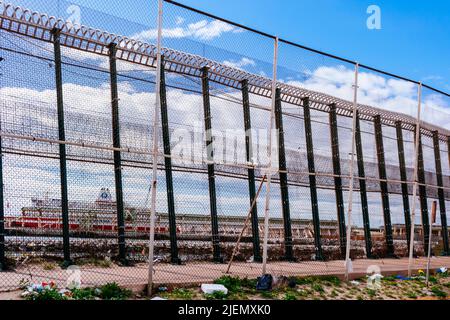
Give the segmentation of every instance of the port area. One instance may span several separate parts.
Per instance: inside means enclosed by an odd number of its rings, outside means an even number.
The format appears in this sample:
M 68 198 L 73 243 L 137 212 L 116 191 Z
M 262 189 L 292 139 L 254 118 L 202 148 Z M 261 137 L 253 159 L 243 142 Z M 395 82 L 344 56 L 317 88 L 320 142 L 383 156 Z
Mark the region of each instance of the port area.
M 148 280 L 148 267 L 144 264 L 137 265 L 130 267 L 124 267 L 113 264 L 109 268 L 85 266 L 64 270 L 58 267 L 52 270 L 46 270 L 42 265 L 32 265 L 17 268 L 13 271 L 0 272 L 0 291 L 11 291 L 18 290 L 23 283 L 29 283 L 54 282 L 58 287 L 62 288 L 75 277 L 79 277 L 83 286 L 87 287 L 98 286 L 107 283 L 115 282 L 136 292 L 144 290 Z M 158 264 L 155 267 L 154 280 L 156 284 L 176 287 L 191 286 L 204 283 L 210 283 L 226 274 L 227 265 L 211 263 L 191 263 L 184 265 Z M 300 262 L 270 262 L 267 266 L 267 273 L 275 275 L 303 277 L 310 276 L 333 275 L 343 279 L 345 273 L 344 260 L 323 262 L 318 261 Z M 349 276 L 350 280 L 362 278 L 373 273 L 380 273 L 384 276 L 401 275 L 406 276 L 408 271 L 408 258 L 399 259 L 381 259 L 371 260 L 367 259 L 353 260 L 352 265 L 353 269 Z M 256 263 L 245 263 L 239 262 L 232 265 L 229 275 L 245 278 L 254 279 L 261 275 L 262 269 L 262 264 Z M 450 257 L 432 257 L 431 262 L 431 268 L 432 272 L 441 267 L 450 268 Z M 416 273 L 420 270 L 426 270 L 427 258 L 418 258 L 414 260 L 412 270 Z

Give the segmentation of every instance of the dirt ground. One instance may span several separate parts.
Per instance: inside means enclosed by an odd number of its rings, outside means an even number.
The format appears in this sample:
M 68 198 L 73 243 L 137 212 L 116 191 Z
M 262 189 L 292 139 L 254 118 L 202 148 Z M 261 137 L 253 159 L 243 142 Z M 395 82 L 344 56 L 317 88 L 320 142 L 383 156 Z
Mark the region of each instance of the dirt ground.
M 157 264 L 155 268 L 154 281 L 159 286 L 173 288 L 197 288 L 200 283 L 211 283 L 225 275 L 227 264 L 199 263 L 180 265 Z M 39 264 L 21 267 L 11 272 L 0 272 L 0 278 L 0 300 L 16 299 L 19 293 L 17 290 L 25 283 L 55 282 L 59 288 L 64 288 L 73 271 L 63 270 L 58 265 Z M 104 266 L 92 265 L 86 265 L 79 267 L 82 285 L 88 287 L 92 287 L 108 283 L 115 282 L 122 286 L 138 291 L 143 291 L 147 282 L 148 270 L 147 265 L 138 265 L 130 267 L 122 267 L 113 264 Z M 344 272 L 344 261 L 329 261 L 327 262 L 270 262 L 267 267 L 267 273 L 277 276 L 296 277 L 325 276 L 336 276 L 342 280 Z M 364 278 L 369 270 L 378 270 L 383 276 L 402 275 L 407 275 L 408 259 L 383 259 L 371 260 L 363 259 L 353 261 L 353 271 L 350 275 L 350 280 Z M 261 275 L 261 264 L 255 263 L 234 263 L 229 275 L 233 277 L 255 279 Z M 450 257 L 436 257 L 431 260 L 433 270 L 442 267 L 450 268 Z M 426 258 L 414 259 L 413 270 L 417 275 L 418 269 L 426 269 Z M 324 293 L 319 289 L 321 293 L 330 298 L 341 298 L 339 292 L 326 291 L 328 286 L 324 286 Z M 371 293 L 366 293 L 361 287 L 360 294 L 363 298 L 369 298 Z M 425 292 L 425 296 L 416 292 L 417 299 L 432 297 Z M 308 294 L 308 290 L 301 292 L 299 298 Z M 288 298 L 297 295 L 296 293 L 289 292 Z M 1 293 L 8 290 L 13 292 L 9 293 Z M 349 287 L 354 292 L 357 288 Z M 355 298 L 362 298 L 355 294 Z M 385 298 L 389 298 L 389 292 Z

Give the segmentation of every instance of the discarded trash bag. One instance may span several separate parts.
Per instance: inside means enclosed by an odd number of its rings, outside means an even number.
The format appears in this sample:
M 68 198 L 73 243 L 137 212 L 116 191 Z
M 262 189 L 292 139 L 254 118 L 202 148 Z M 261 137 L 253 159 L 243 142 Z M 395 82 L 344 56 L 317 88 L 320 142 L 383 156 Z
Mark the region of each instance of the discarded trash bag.
M 218 284 L 202 284 L 201 287 L 202 292 L 206 294 L 214 294 L 214 292 L 221 292 L 226 295 L 228 294 L 228 290 L 225 286 Z
M 272 289 L 273 278 L 272 275 L 268 274 L 265 275 L 261 277 L 259 277 L 257 282 L 256 289 L 262 291 L 267 291 Z
M 438 274 L 441 273 L 443 274 L 447 272 L 449 270 L 445 267 L 442 267 L 436 270 L 436 271 Z

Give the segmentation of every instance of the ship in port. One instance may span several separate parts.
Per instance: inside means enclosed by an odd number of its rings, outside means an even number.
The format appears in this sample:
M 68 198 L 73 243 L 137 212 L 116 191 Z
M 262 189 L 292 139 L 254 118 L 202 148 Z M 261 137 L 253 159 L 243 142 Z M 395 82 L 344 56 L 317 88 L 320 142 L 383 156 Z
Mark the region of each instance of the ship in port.
M 112 233 L 117 230 L 117 204 L 113 199 L 109 188 L 102 188 L 99 193 L 97 199 L 93 202 L 73 201 L 69 201 L 69 229 L 72 234 L 96 234 L 100 235 L 105 234 Z M 59 234 L 63 227 L 61 213 L 62 201 L 59 199 L 44 197 L 42 198 L 31 198 L 31 206 L 21 208 L 21 216 L 6 217 L 5 221 L 7 229 L 15 231 L 22 234 L 33 233 Z M 132 207 L 127 207 L 124 209 L 125 229 L 126 233 L 145 234 L 149 234 L 150 211 L 143 209 Z M 160 233 L 168 232 L 168 226 L 157 226 L 156 231 Z
M 102 238 L 113 237 L 117 236 L 117 205 L 113 198 L 109 188 L 102 188 L 93 202 L 83 201 L 69 201 L 69 232 L 74 236 Z M 8 235 L 49 236 L 61 236 L 63 226 L 61 211 L 62 200 L 45 196 L 40 198 L 32 198 L 30 206 L 23 207 L 20 215 L 5 217 L 5 226 Z M 194 240 L 209 239 L 211 234 L 211 224 L 210 216 L 205 214 L 184 214 L 176 213 L 176 231 L 180 238 Z M 150 231 L 150 209 L 135 207 L 125 205 L 124 211 L 125 231 L 129 238 L 147 238 Z M 245 216 L 231 216 L 219 214 L 219 235 L 223 237 L 239 235 L 245 223 Z M 314 239 L 312 220 L 291 218 L 293 239 Z M 321 238 L 338 239 L 338 223 L 334 220 L 321 220 Z M 167 213 L 156 213 L 155 233 L 164 239 L 169 233 L 169 217 Z M 270 218 L 269 237 L 273 239 L 284 239 L 284 226 L 282 218 Z M 404 238 L 407 232 L 404 225 L 394 225 L 394 238 Z M 364 232 L 362 228 L 354 227 L 352 231 L 352 238 L 364 240 Z M 372 236 L 381 240 L 384 236 L 383 227 L 372 229 Z M 259 231 L 263 233 L 264 221 L 263 217 L 259 217 Z M 251 237 L 251 225 L 245 231 L 244 236 Z M 435 232 L 439 233 L 440 229 L 436 228 Z

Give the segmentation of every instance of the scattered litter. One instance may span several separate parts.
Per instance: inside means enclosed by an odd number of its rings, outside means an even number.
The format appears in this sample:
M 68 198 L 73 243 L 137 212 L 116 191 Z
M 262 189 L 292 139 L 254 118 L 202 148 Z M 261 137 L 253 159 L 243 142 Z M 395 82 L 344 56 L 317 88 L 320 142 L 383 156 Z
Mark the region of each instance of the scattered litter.
M 275 289 L 281 288 L 285 288 L 289 286 L 289 280 L 287 277 L 283 276 L 274 276 L 272 282 L 272 288 Z
M 168 290 L 168 288 L 166 287 L 159 287 L 158 290 L 160 292 L 167 292 Z
M 272 275 L 268 274 L 258 278 L 257 284 L 256 287 L 257 290 L 266 291 L 271 290 L 272 288 L 273 279 Z
M 355 286 L 359 286 L 361 284 L 359 283 L 361 282 L 357 281 L 354 280 L 350 282 L 351 284 Z
M 406 281 L 411 280 L 411 278 L 399 275 L 395 276 L 395 278 L 399 280 Z
M 420 276 L 425 276 L 425 272 L 422 270 L 418 270 L 419 277 Z
M 381 275 L 382 274 L 376 273 L 373 274 L 368 277 L 368 278 L 373 281 L 377 281 L 383 279 L 381 278 L 385 278 Z
M 155 297 L 150 300 L 157 301 L 164 301 L 168 300 L 160 297 Z
M 289 286 L 291 288 L 295 288 L 297 284 L 296 280 L 293 278 L 292 277 L 289 281 L 288 287 Z
M 25 298 L 25 297 L 33 295 L 36 295 L 46 290 L 49 290 L 56 289 L 56 284 L 53 282 L 45 283 L 47 282 L 43 282 L 41 283 L 37 283 L 31 284 L 27 286 L 25 291 L 20 296 Z
M 442 267 L 436 270 L 438 271 L 435 272 L 439 273 L 443 273 L 441 274 L 447 273 L 448 269 L 446 267 Z
M 220 284 L 202 284 L 201 287 L 202 292 L 206 294 L 214 294 L 214 292 L 221 292 L 225 294 L 226 296 L 228 293 L 228 289 L 224 286 Z

